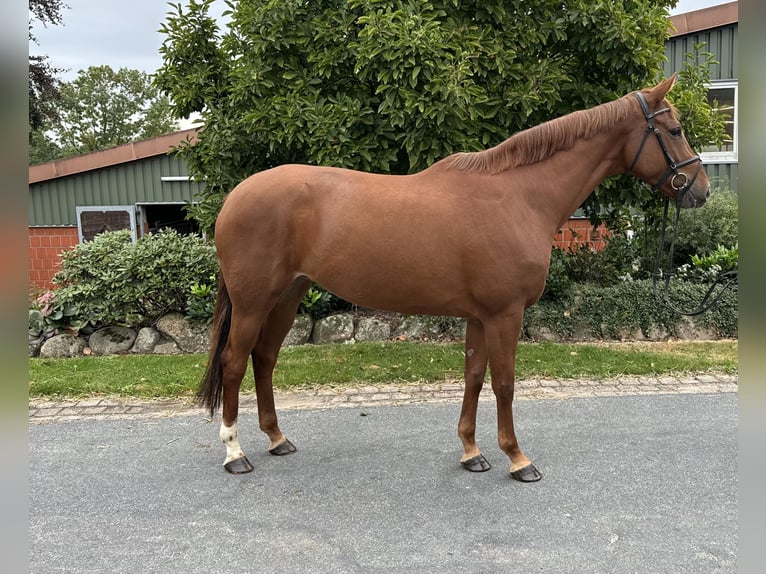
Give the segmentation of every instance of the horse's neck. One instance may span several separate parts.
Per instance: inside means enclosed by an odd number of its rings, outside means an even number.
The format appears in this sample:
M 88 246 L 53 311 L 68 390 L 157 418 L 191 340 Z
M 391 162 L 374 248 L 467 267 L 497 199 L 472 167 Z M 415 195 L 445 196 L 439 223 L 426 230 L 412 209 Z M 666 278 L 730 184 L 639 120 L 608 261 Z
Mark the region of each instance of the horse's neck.
M 541 206 L 560 227 L 571 215 L 606 178 L 624 171 L 623 148 L 623 139 L 616 130 L 610 130 L 589 139 L 580 139 L 571 149 L 559 151 L 549 158 L 534 165 L 539 168 L 542 175 L 540 182 L 536 182 L 536 194 L 540 196 L 537 200 Z

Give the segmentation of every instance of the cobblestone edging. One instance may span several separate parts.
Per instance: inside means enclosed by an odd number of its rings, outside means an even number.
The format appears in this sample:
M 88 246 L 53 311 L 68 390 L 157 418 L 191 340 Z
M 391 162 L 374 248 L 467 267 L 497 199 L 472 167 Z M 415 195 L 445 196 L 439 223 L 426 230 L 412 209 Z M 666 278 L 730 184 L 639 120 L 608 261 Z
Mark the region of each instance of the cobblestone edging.
M 520 380 L 516 382 L 516 398 L 520 400 L 531 399 L 560 399 L 580 397 L 603 397 L 607 396 L 738 392 L 738 375 L 700 374 L 685 377 L 666 376 L 656 377 L 622 377 L 606 380 L 568 379 L 548 380 L 544 379 Z M 431 401 L 456 402 L 462 399 L 464 387 L 463 382 L 445 382 L 437 384 L 418 384 L 367 386 L 324 387 L 315 389 L 292 391 L 275 391 L 277 409 L 348 407 L 409 404 Z M 43 399 L 30 399 L 29 404 L 29 424 L 69 420 L 133 418 L 158 418 L 193 414 L 208 415 L 190 401 L 162 399 L 144 401 L 136 399 L 106 398 L 93 398 L 82 400 L 57 402 Z M 255 393 L 242 393 L 240 400 L 240 412 L 256 411 Z M 482 391 L 481 400 L 494 400 L 488 382 Z

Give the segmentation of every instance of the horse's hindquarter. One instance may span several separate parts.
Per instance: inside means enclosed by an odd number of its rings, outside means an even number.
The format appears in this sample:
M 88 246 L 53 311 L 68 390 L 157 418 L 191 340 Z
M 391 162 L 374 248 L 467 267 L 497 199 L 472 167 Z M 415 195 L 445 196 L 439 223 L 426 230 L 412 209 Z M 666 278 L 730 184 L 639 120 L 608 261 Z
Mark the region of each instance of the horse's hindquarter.
M 525 205 L 508 201 L 507 191 L 497 188 L 497 182 L 487 177 L 429 171 L 409 176 L 386 176 L 339 169 L 302 166 L 286 166 L 252 178 L 236 207 L 223 214 L 218 224 L 237 228 L 248 237 L 240 237 L 238 249 L 244 250 L 254 273 L 269 273 L 288 268 L 292 278 L 303 274 L 343 298 L 361 306 L 402 312 L 447 315 L 477 315 L 481 306 L 503 307 L 512 298 L 536 298 L 542 288 L 547 267 L 547 253 L 540 253 L 540 244 L 528 240 L 535 218 Z M 223 268 L 225 264 L 225 245 L 219 242 Z

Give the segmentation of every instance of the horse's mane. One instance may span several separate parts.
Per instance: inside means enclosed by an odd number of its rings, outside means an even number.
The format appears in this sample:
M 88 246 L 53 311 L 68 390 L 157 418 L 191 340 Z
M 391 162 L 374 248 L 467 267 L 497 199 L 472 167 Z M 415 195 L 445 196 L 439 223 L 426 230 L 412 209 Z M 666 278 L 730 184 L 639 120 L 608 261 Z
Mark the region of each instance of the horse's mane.
M 632 105 L 630 95 L 584 110 L 577 111 L 517 133 L 498 145 L 483 151 L 475 152 L 459 152 L 447 157 L 441 162 L 443 166 L 466 172 L 493 174 L 515 167 L 533 164 L 548 158 L 558 151 L 569 149 L 580 139 L 587 139 L 599 132 L 613 126 L 625 118 L 630 113 Z

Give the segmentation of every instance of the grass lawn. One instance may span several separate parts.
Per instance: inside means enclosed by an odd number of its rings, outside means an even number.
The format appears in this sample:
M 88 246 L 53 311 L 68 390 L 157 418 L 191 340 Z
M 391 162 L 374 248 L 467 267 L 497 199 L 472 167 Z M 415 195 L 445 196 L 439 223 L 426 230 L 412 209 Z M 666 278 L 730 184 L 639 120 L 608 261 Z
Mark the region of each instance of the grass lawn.
M 280 355 L 275 372 L 275 387 L 280 389 L 324 385 L 427 383 L 462 379 L 463 345 L 458 343 L 448 344 L 402 342 L 286 347 Z M 708 342 L 609 343 L 603 344 L 520 343 L 517 355 L 516 378 L 586 378 L 602 379 L 625 375 L 653 375 L 713 372 L 737 373 L 738 341 Z M 189 397 L 193 395 L 203 374 L 207 357 L 203 355 L 127 355 L 63 359 L 29 359 L 29 396 L 62 398 L 107 395 L 142 397 Z M 249 368 L 242 391 L 253 391 L 252 372 Z

